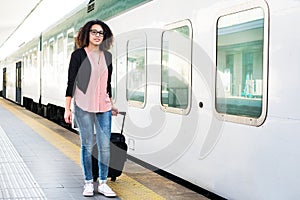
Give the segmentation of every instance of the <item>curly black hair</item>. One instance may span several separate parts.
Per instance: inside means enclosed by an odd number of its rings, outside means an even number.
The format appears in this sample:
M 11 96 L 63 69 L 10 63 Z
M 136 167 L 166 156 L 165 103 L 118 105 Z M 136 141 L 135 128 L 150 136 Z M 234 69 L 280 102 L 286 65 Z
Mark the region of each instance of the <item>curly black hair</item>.
M 103 30 L 104 34 L 104 37 L 102 42 L 100 45 L 100 50 L 108 50 L 112 46 L 113 40 L 113 34 L 111 30 L 107 24 L 100 20 L 96 19 L 97 20 L 92 20 L 87 22 L 84 26 L 79 29 L 76 39 L 76 44 L 78 48 L 87 47 L 89 44 L 90 30 L 93 25 L 97 24 L 101 26 Z

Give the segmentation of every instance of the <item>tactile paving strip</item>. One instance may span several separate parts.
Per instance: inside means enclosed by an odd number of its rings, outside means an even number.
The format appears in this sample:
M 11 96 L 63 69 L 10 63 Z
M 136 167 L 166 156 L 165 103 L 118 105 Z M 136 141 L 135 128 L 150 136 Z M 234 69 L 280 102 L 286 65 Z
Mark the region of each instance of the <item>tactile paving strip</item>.
M 44 192 L 42 190 L 34 178 L 17 151 L 7 136 L 4 130 L 0 126 L 0 199 L 46 199 Z

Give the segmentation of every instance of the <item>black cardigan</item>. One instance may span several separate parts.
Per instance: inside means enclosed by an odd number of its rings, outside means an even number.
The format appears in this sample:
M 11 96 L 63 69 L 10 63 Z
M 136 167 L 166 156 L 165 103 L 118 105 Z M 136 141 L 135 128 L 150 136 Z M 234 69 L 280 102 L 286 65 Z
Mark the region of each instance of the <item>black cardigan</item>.
M 66 93 L 65 97 L 69 96 L 73 96 L 76 86 L 85 94 L 88 86 L 91 73 L 91 64 L 84 49 L 85 48 L 79 48 L 72 53 L 69 65 L 68 74 L 68 79 Z M 104 54 L 106 62 L 108 69 L 107 92 L 110 98 L 112 97 L 111 86 L 112 64 L 112 55 L 109 51 L 104 51 Z

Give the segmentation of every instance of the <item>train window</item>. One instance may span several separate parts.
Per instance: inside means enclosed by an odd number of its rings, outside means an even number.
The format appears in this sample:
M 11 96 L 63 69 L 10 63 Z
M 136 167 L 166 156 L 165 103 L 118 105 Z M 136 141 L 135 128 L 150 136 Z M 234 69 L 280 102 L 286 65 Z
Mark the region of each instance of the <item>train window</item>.
M 64 40 L 63 35 L 59 35 L 57 41 L 57 58 L 58 70 L 62 70 L 63 69 L 64 59 Z
M 53 67 L 54 67 L 54 40 L 52 40 L 54 39 L 50 40 L 49 45 L 49 65 Z
M 75 44 L 74 31 L 72 30 L 68 33 L 67 34 L 67 60 L 71 60 L 70 59 L 72 53 L 75 49 Z
M 24 70 L 23 70 L 24 72 L 27 66 L 27 53 L 24 53 L 23 56 Z
M 32 60 L 32 50 L 30 50 L 27 56 L 27 67 L 32 68 L 33 64 L 32 66 L 33 61 Z
M 258 7 L 226 15 L 220 17 L 217 22 L 217 50 L 216 61 L 217 65 L 216 72 L 216 95 L 215 102 L 216 110 L 224 120 L 253 125 L 260 126 L 265 117 L 266 107 L 267 65 L 267 35 L 267 30 L 264 10 Z
M 164 110 L 171 112 L 182 114 L 188 114 L 190 106 L 191 84 L 191 66 L 192 36 L 192 30 L 190 21 L 186 20 L 184 21 L 178 22 L 171 25 L 167 26 L 167 30 L 163 32 L 162 39 L 162 59 L 161 63 L 162 67 L 161 78 L 161 104 Z
M 30 57 L 28 51 L 25 55 L 24 68 L 30 68 Z M 25 71 L 25 70 L 24 69 L 24 71 Z
M 141 35 L 127 41 L 127 91 L 126 96 L 127 94 L 127 100 L 129 101 L 130 105 L 133 105 L 139 107 L 143 107 L 145 103 L 146 83 L 146 37 L 145 35 Z
M 48 54 L 47 43 L 44 43 L 43 46 L 43 55 L 42 53 L 43 57 L 43 67 L 45 67 L 48 62 Z
M 35 48 L 32 52 L 31 57 L 32 67 L 37 68 L 37 64 L 38 62 L 37 57 L 38 59 L 37 54 L 37 49 Z

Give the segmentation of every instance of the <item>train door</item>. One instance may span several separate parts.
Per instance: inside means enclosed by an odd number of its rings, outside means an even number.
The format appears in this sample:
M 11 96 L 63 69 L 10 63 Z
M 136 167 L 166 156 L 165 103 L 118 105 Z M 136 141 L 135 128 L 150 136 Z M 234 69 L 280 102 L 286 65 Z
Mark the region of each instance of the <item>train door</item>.
M 7 78 L 6 73 L 6 68 L 3 68 L 3 81 L 2 96 L 5 97 L 6 97 L 6 82 Z
M 20 62 L 16 63 L 16 103 L 21 104 L 21 60 Z

